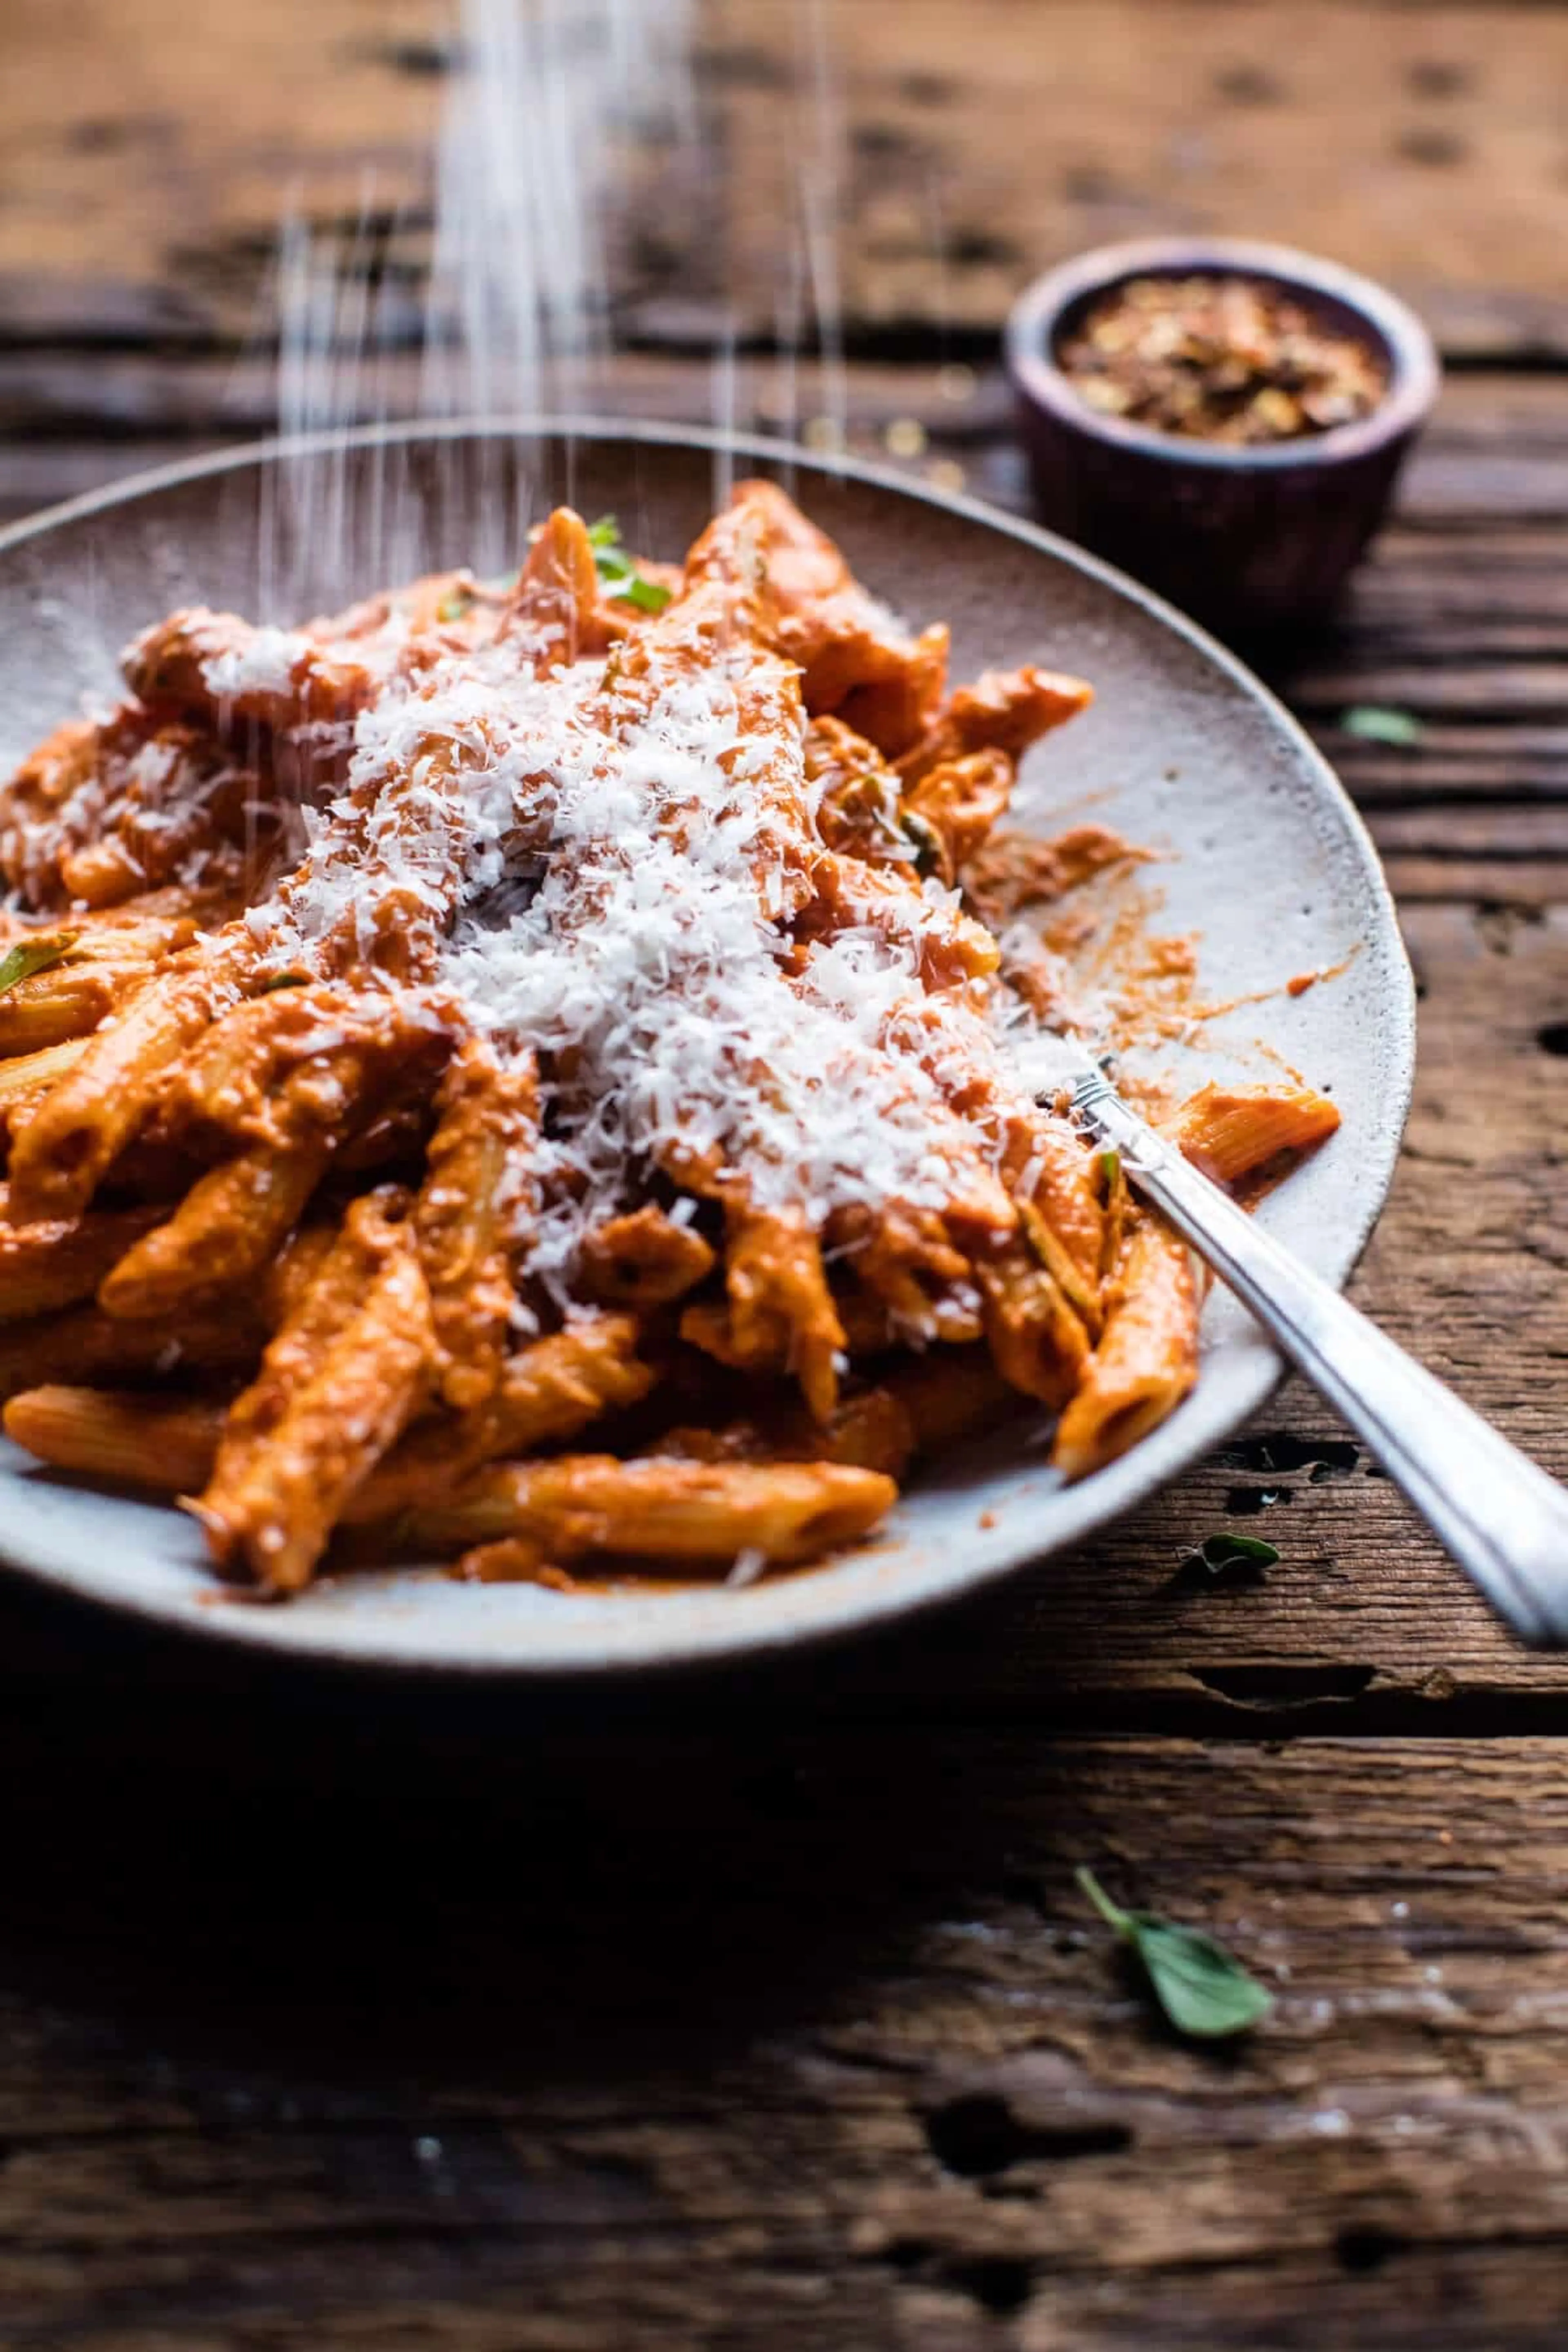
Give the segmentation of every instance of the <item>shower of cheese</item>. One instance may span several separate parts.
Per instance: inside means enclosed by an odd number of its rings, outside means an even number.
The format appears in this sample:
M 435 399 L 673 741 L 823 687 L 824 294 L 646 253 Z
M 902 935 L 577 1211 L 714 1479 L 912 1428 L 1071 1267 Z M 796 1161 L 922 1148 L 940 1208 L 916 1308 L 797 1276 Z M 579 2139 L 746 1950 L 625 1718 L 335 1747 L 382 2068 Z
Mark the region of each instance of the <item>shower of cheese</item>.
M 391 638 L 384 684 L 357 720 L 343 800 L 301 819 L 311 845 L 302 867 L 249 918 L 258 942 L 290 966 L 393 889 L 439 934 L 438 982 L 501 1046 L 542 1057 L 552 1183 L 533 1244 L 532 1272 L 563 1300 L 582 1231 L 636 1193 L 635 1173 L 680 1148 L 723 1172 L 742 1164 L 755 1202 L 820 1220 L 892 1201 L 931 1209 L 991 1181 L 984 1143 L 950 1108 L 982 1071 L 993 1103 L 988 1145 L 1028 1109 L 1046 1040 L 1010 1001 L 926 1000 L 920 979 L 923 933 L 957 909 L 934 881 L 900 928 L 856 923 L 793 971 L 779 845 L 751 804 L 752 764 L 761 760 L 809 832 L 798 713 L 753 740 L 724 671 L 672 680 L 647 710 L 602 710 L 601 664 L 536 675 L 520 641 L 405 675 Z M 727 503 L 742 402 L 736 311 L 724 301 L 724 218 L 699 236 L 689 196 L 701 145 L 689 59 L 699 0 L 465 0 L 437 153 L 427 281 L 417 314 L 384 251 L 417 226 L 388 218 L 367 181 L 357 226 L 325 234 L 293 220 L 279 252 L 280 423 L 310 445 L 275 467 L 259 605 L 269 623 L 342 604 L 437 565 L 468 562 L 480 575 L 513 572 L 552 486 L 529 479 L 526 439 L 425 436 L 417 457 L 395 434 L 366 452 L 351 429 L 404 416 L 491 422 L 613 411 L 616 265 L 634 214 L 703 253 L 711 318 L 715 507 Z M 795 0 L 786 17 L 795 70 L 778 127 L 781 182 L 773 220 L 775 413 L 795 424 L 796 353 L 816 348 L 817 440 L 845 436 L 837 230 L 842 192 L 836 71 L 821 0 Z M 272 626 L 247 657 L 288 667 L 292 638 Z M 432 778 L 450 767 L 462 777 L 458 795 Z
M 612 342 L 612 242 L 631 195 L 629 157 L 664 166 L 696 144 L 689 59 L 692 0 L 463 0 L 434 161 L 428 276 L 422 310 L 411 310 L 405 273 L 383 267 L 388 247 L 417 247 L 421 221 L 387 213 L 367 172 L 356 223 L 324 227 L 308 223 L 298 194 L 281 232 L 276 278 L 279 425 L 284 436 L 312 444 L 275 468 L 263 530 L 259 599 L 268 618 L 294 618 L 305 604 L 345 604 L 370 585 L 412 575 L 437 560 L 467 561 L 484 572 L 511 566 L 536 498 L 525 470 L 453 460 L 450 488 L 472 523 L 461 550 L 428 545 L 428 501 L 415 497 L 405 454 L 395 445 L 351 460 L 344 443 L 351 428 L 424 417 L 497 420 L 586 412 L 602 399 Z
M 617 413 L 626 406 L 614 373 L 626 247 L 640 232 L 694 257 L 700 283 L 671 288 L 683 337 L 705 329 L 712 357 L 706 407 L 721 441 L 714 467 L 714 505 L 724 504 L 735 468 L 723 441 L 751 425 L 761 383 L 769 425 L 832 448 L 844 444 L 846 417 L 837 237 L 845 180 L 837 69 L 823 0 L 780 0 L 787 65 L 765 153 L 747 148 L 752 210 L 769 222 L 766 246 L 747 251 L 744 308 L 733 285 L 721 96 L 700 107 L 693 62 L 704 0 L 454 0 L 452 64 L 433 154 L 429 211 L 395 211 L 367 168 L 353 221 L 312 222 L 308 185 L 293 191 L 275 271 L 280 430 L 315 446 L 276 468 L 263 522 L 258 601 L 267 619 L 288 620 L 441 562 L 469 562 L 481 574 L 508 569 L 542 488 L 500 450 L 451 456 L 437 486 L 440 509 L 466 517 L 464 544 L 430 545 L 429 497 L 416 497 L 405 454 L 395 444 L 349 460 L 342 441 L 349 428 L 424 418 L 483 420 Z M 409 257 L 427 259 L 422 299 L 411 289 Z M 810 400 L 802 400 L 799 360 L 816 359 Z

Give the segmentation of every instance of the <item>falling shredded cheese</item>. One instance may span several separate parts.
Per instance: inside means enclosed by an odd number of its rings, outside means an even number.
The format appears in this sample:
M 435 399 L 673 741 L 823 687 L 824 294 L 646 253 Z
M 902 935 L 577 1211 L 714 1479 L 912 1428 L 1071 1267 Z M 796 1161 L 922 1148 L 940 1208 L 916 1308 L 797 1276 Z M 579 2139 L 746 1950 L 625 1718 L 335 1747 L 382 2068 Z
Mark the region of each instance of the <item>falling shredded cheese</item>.
M 301 634 L 273 626 L 261 626 L 247 632 L 238 641 L 210 656 L 203 665 L 203 678 L 210 692 L 220 698 L 232 698 L 244 693 L 289 694 L 298 668 L 315 650 L 310 640 Z

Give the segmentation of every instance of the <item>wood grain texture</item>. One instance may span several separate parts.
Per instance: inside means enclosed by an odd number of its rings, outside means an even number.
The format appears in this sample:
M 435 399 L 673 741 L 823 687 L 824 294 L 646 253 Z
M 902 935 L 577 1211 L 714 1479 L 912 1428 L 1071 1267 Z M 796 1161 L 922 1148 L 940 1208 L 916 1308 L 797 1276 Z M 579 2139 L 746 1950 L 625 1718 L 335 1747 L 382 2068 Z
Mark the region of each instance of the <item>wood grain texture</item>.
M 641 340 L 706 339 L 721 315 L 747 337 L 773 337 L 800 252 L 803 156 L 831 220 L 847 334 L 858 356 L 932 330 L 988 341 L 1023 278 L 1068 253 L 1109 238 L 1176 228 L 1264 235 L 1316 247 L 1391 281 L 1426 308 L 1451 352 L 1568 351 L 1560 257 L 1568 236 L 1568 186 L 1561 168 L 1561 99 L 1568 81 L 1568 23 L 1557 9 L 1468 0 L 1440 8 L 1278 0 L 1240 7 L 1188 0 L 1062 0 L 1047 9 L 1015 0 L 697 0 L 692 137 L 676 144 L 654 120 L 625 125 L 622 163 L 633 193 L 617 235 L 613 279 L 622 329 Z M 355 223 L 368 194 L 379 250 L 416 272 L 427 248 L 428 134 L 453 47 L 439 0 L 289 0 L 210 10 L 196 41 L 179 0 L 10 0 L 5 31 L 8 110 L 21 130 L 0 152 L 0 315 L 26 341 L 240 342 L 255 331 L 283 186 L 319 226 Z M 826 110 L 816 101 L 814 25 L 837 79 Z
M 1291 1383 L 1228 1446 L 1084 1551 L 889 1636 L 725 1676 L 547 1696 L 375 1684 L 227 1654 L 0 1579 L 0 2341 L 23 2352 L 1549 2352 L 1568 2336 L 1567 1667 L 1516 1652 L 1332 1416 Z M 1394 1198 L 1355 1283 L 1362 1303 L 1559 1475 L 1568 1475 L 1568 320 L 1562 129 L 1568 17 L 1551 6 L 1181 0 L 823 0 L 816 16 L 845 71 L 831 137 L 808 99 L 811 12 L 789 0 L 698 0 L 697 159 L 628 124 L 613 255 L 620 352 L 583 387 L 605 413 L 706 419 L 714 331 L 734 328 L 737 424 L 819 436 L 1021 511 L 1027 495 L 994 338 L 1009 297 L 1035 268 L 1106 236 L 1187 226 L 1277 235 L 1341 255 L 1421 302 L 1458 367 L 1343 614 L 1310 640 L 1247 649 L 1340 766 L 1389 864 L 1422 993 L 1418 1091 Z M 193 16 L 172 0 L 9 0 L 0 52 L 0 520 L 275 424 L 264 294 L 281 189 L 319 229 L 356 220 L 373 172 L 371 248 L 417 312 L 427 244 L 427 134 L 453 56 L 438 0 L 282 0 Z M 1276 1992 L 1273 2018 L 1239 2051 L 1184 2049 L 1163 2032 L 1070 1884 L 1086 1860 L 1115 1892 L 1223 1933 Z M 780 352 L 779 287 L 797 262 L 802 151 L 834 215 L 848 368 Z M 1212 1577 L 1183 1556 L 1216 1528 L 1266 1533 L 1283 1555 L 1261 1578 Z M 1393 749 L 1346 731 L 1352 703 L 1408 711 L 1419 740 Z M 388 362 L 395 403 L 418 405 L 414 360 Z
M 195 1769 L 170 1756 L 155 1725 L 61 1738 L 58 1723 L 9 1721 L 0 1741 L 11 1812 L 0 1967 L 0 2307 L 16 2347 L 260 2345 L 764 2347 L 798 2340 L 906 2347 L 1319 2346 L 1376 2339 L 1401 2347 L 1552 2344 L 1568 2314 L 1564 1994 L 1568 1809 L 1555 1743 L 1298 1742 L 1287 1751 L 1165 1741 L 1074 1746 L 976 1731 L 763 1729 L 491 1740 L 453 1732 L 395 1752 L 287 1706 L 251 1706 Z M 1069 1882 L 1087 1858 L 1119 1892 L 1215 1926 L 1275 1990 L 1276 2012 L 1244 2048 L 1205 2053 L 1168 2040 Z

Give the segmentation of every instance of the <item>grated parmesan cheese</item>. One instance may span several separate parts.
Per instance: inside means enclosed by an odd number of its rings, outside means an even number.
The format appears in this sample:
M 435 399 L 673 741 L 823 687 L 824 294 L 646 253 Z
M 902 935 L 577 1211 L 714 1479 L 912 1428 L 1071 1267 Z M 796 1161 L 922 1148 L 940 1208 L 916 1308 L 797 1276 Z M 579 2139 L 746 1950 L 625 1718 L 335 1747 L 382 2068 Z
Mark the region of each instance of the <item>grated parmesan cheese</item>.
M 238 644 L 226 647 L 203 664 L 204 683 L 216 697 L 232 698 L 246 692 L 287 695 L 293 686 L 295 670 L 313 651 L 310 640 L 300 633 L 267 625 L 247 632 Z
M 929 878 L 918 893 L 869 891 L 859 920 L 852 876 L 829 937 L 798 940 L 792 921 L 812 898 L 820 848 L 796 669 L 743 641 L 731 653 L 681 623 L 647 639 L 628 677 L 614 658 L 549 668 L 543 644 L 521 633 L 404 667 L 397 628 L 373 647 L 376 691 L 343 730 L 342 788 L 323 808 L 303 802 L 293 814 L 303 856 L 242 919 L 273 969 L 377 971 L 384 947 L 434 1021 L 453 1013 L 504 1052 L 537 1058 L 544 1125 L 530 1272 L 568 1314 L 578 1249 L 590 1229 L 638 1199 L 660 1169 L 686 1190 L 675 1215 L 695 1214 L 691 1192 L 737 1190 L 760 1210 L 803 1215 L 819 1233 L 839 1211 L 984 1209 L 1008 1126 L 1078 1060 L 1006 987 L 981 982 L 927 992 L 921 965 L 962 917 L 961 895 Z M 185 812 L 231 785 L 236 772 L 195 761 L 184 740 L 155 737 L 91 773 L 28 845 L 53 856 L 101 827 L 110 806 L 176 852 Z M 205 680 L 218 693 L 283 689 L 311 639 L 277 628 L 258 630 L 207 660 Z
M 303 812 L 309 845 L 302 866 L 247 918 L 253 935 L 279 966 L 323 965 L 335 943 L 365 955 L 384 919 L 423 953 L 419 978 L 503 1051 L 538 1056 L 543 1123 L 542 1198 L 529 1269 L 567 1312 L 577 1250 L 589 1229 L 632 1201 L 653 1170 L 700 1170 L 706 1185 L 741 1184 L 757 1208 L 803 1213 L 816 1228 L 844 1208 L 946 1208 L 984 1146 L 952 1106 L 983 1071 L 991 1097 L 1025 1112 L 1034 1079 L 1016 1005 L 998 1012 L 987 989 L 927 995 L 921 978 L 921 937 L 952 919 L 960 899 L 933 880 L 894 918 L 848 927 L 802 951 L 788 925 L 810 894 L 809 865 L 818 854 L 796 671 L 746 646 L 734 666 L 675 640 L 649 650 L 647 673 L 622 681 L 600 660 L 537 670 L 517 639 L 449 656 L 418 677 L 393 676 L 358 717 L 343 792 L 324 812 Z

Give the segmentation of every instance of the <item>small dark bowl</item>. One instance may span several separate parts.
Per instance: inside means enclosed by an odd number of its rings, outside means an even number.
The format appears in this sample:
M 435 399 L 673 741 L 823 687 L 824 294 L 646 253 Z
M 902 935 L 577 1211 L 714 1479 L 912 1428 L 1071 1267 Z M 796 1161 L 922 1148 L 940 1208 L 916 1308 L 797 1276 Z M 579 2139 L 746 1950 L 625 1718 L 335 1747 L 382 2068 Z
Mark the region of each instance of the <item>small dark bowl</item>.
M 1403 460 L 1434 402 L 1441 373 L 1430 336 L 1414 312 L 1381 287 L 1330 262 L 1285 247 L 1241 240 L 1165 238 L 1101 247 L 1048 272 L 1027 288 L 1010 315 L 1005 347 L 1028 447 L 1037 509 L 1041 520 L 1121 566 L 1198 617 L 1235 635 L 1322 616 L 1329 609 L 1384 516 Z M 1089 308 L 1117 285 L 1146 276 L 1242 276 L 1283 289 L 1329 325 L 1362 339 L 1387 366 L 1387 390 L 1371 415 L 1300 439 L 1243 447 L 1181 437 L 1099 414 L 1085 404 L 1058 362 L 1058 349 Z

